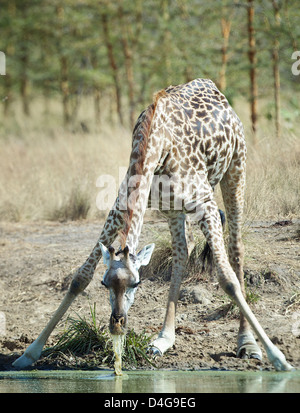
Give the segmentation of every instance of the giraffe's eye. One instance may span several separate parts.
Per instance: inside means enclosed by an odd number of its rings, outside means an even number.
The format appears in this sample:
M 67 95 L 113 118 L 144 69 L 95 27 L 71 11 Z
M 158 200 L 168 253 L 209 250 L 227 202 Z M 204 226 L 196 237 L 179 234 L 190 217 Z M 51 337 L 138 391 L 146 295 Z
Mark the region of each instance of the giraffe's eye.
M 105 284 L 105 283 L 102 279 L 101 284 L 107 288 L 110 288 L 106 285 L 108 284 Z
M 137 288 L 140 283 L 141 285 L 141 281 L 138 282 L 134 284 L 133 284 L 132 288 Z

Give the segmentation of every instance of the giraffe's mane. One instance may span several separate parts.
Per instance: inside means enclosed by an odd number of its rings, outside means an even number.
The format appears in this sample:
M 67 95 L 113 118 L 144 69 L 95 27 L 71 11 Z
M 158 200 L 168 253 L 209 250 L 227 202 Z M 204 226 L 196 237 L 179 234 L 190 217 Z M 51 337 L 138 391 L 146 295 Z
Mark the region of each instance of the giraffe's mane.
M 130 158 L 130 166 L 127 178 L 128 179 L 133 176 L 139 176 L 143 175 L 144 163 L 146 156 L 146 151 L 151 130 L 152 121 L 154 116 L 157 104 L 159 99 L 167 94 L 164 89 L 154 94 L 153 102 L 139 117 L 133 131 L 133 144 L 134 150 L 132 150 Z M 139 196 L 135 196 L 133 202 L 129 205 L 127 202 L 127 209 L 124 214 L 123 220 L 124 220 L 123 228 L 119 232 L 119 236 L 122 249 L 125 248 L 127 238 L 130 228 L 132 220 L 134 207 Z M 135 188 L 127 188 L 127 201 L 131 193 L 132 192 L 138 190 L 140 183 L 138 179 Z M 138 142 L 136 147 L 134 147 L 135 142 Z

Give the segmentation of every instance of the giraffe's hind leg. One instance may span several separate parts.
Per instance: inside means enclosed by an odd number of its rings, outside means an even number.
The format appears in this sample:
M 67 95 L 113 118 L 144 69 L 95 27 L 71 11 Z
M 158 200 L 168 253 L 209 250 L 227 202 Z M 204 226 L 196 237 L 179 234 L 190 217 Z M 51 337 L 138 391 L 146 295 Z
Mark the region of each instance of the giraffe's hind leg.
M 239 282 L 235 273 L 230 265 L 225 249 L 223 238 L 221 221 L 216 203 L 212 200 L 202 205 L 201 217 L 199 221 L 200 227 L 203 232 L 212 251 L 220 285 L 229 296 L 238 306 L 244 317 L 258 336 L 266 351 L 269 359 L 276 369 L 284 371 L 292 370 L 293 368 L 286 360 L 283 354 L 271 341 L 268 337 L 252 312 L 245 299 Z
M 244 197 L 245 177 L 244 169 L 236 171 L 233 163 L 228 170 L 221 182 L 222 193 L 226 211 L 229 235 L 228 248 L 229 262 L 239 281 L 243 295 L 245 296 L 244 274 L 243 270 L 244 254 L 244 249 L 241 232 L 243 208 Z M 237 343 L 237 357 L 244 358 L 256 358 L 260 360 L 262 359 L 262 353 L 251 331 L 249 323 L 243 313 L 240 311 L 240 324 Z
M 203 272 L 207 271 L 211 274 L 212 274 L 213 268 L 213 259 L 211 250 L 207 242 L 206 243 L 200 255 L 200 259 L 202 263 L 202 268 L 201 272 L 203 273 Z M 223 229 L 224 231 L 226 219 L 223 211 L 219 209 L 220 216 Z

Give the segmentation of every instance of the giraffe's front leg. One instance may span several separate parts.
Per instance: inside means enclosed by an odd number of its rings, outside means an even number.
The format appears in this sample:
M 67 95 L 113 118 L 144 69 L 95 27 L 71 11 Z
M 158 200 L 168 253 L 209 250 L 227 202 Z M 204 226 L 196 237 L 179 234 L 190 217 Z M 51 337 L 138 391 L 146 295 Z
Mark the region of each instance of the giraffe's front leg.
M 32 365 L 36 361 L 40 358 L 43 348 L 49 336 L 59 321 L 65 313 L 70 306 L 74 299 L 77 296 L 68 292 L 57 310 L 47 325 L 39 336 L 25 351 L 23 355 L 14 361 L 13 366 L 19 369 L 22 369 Z
M 32 365 L 36 361 L 40 358 L 43 348 L 49 336 L 68 309 L 72 303 L 79 293 L 83 291 L 90 282 L 93 276 L 94 270 L 90 264 L 86 269 L 87 261 L 75 274 L 73 278 L 72 282 L 67 293 L 56 311 L 46 326 L 38 337 L 25 351 L 23 355 L 13 362 L 13 366 L 19 369 L 22 369 Z
M 181 282 L 181 276 L 176 277 L 174 272 L 170 289 L 165 318 L 164 322 L 163 327 L 157 338 L 152 342 L 150 352 L 155 356 L 161 356 L 169 349 L 174 345 L 175 341 L 175 325 L 176 305 L 178 298 L 179 290 Z
M 169 219 L 168 222 L 172 238 L 173 256 L 173 271 L 169 293 L 165 318 L 162 330 L 156 340 L 154 340 L 151 347 L 151 351 L 153 355 L 163 355 L 168 349 L 172 347 L 175 341 L 175 321 L 176 309 L 182 277 L 188 256 L 188 250 L 186 241 L 185 226 L 185 214 L 178 214 L 178 215 Z
M 167 332 L 167 331 L 162 330 L 159 335 L 157 339 L 152 342 L 150 350 L 154 357 L 158 356 L 162 356 L 165 352 L 173 346 L 175 342 L 175 332 L 171 331 Z
M 101 249 L 98 241 L 87 260 L 76 272 L 73 277 L 71 284 L 67 293 L 60 305 L 46 326 L 36 340 L 26 349 L 25 353 L 14 362 L 13 366 L 20 369 L 28 367 L 38 360 L 42 352 L 45 343 L 57 324 L 61 319 L 77 296 L 88 286 L 92 279 L 97 265 L 102 255 Z M 122 223 L 122 213 L 114 207 L 110 212 L 103 229 L 99 241 L 109 246 L 115 240 L 118 231 Z M 118 205 L 118 197 L 114 205 Z
M 240 331 L 238 335 L 237 346 L 237 357 L 244 359 L 254 358 L 255 359 L 262 360 L 262 352 L 253 335 L 249 328 L 248 330 Z
M 166 313 L 164 322 L 163 327 L 157 338 L 151 343 L 150 351 L 153 356 L 161 356 L 169 349 L 174 345 L 175 341 L 175 325 L 176 305 L 178 298 L 179 290 L 181 282 L 181 276 L 176 277 L 173 272 L 171 287 L 170 286 L 169 296 L 168 300 Z

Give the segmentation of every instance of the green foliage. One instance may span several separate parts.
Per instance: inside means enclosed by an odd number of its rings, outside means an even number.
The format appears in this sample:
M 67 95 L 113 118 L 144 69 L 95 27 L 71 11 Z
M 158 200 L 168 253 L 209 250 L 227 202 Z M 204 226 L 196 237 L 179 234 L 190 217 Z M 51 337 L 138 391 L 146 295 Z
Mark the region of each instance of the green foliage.
M 245 279 L 245 284 L 246 300 L 249 305 L 254 304 L 258 302 L 260 298 L 260 295 L 252 288 L 251 290 L 247 284 L 247 282 Z
M 156 366 L 151 359 L 147 356 L 146 352 L 150 345 L 151 338 L 144 333 L 139 334 L 135 333 L 133 329 L 128 331 L 126 337 L 125 346 L 125 350 L 123 358 L 123 363 L 128 366 L 132 366 L 137 367 L 141 360 L 145 360 L 149 364 L 154 367 Z
M 1 4 L 0 25 L 1 29 L 0 50 L 5 52 L 7 61 L 7 75 L 0 78 L 0 96 L 7 116 L 7 108 L 12 106 L 13 99 L 20 94 L 24 102 L 24 111 L 29 112 L 31 98 L 39 94 L 47 96 L 51 93 L 62 95 L 65 113 L 70 112 L 69 101 L 83 94 L 93 95 L 96 91 L 114 101 L 118 93 L 121 114 L 127 119 L 130 110 L 138 114 L 151 99 L 153 92 L 170 84 L 180 84 L 197 77 L 209 77 L 219 85 L 224 48 L 224 40 L 222 32 L 222 20 L 230 24 L 227 52 L 226 75 L 226 90 L 231 100 L 240 95 L 248 96 L 249 90 L 248 36 L 247 29 L 247 1 L 224 0 L 217 2 L 205 2 L 201 0 L 117 0 L 113 2 L 106 0 L 97 1 L 87 0 L 79 1 L 39 0 L 3 0 Z M 275 36 L 279 43 L 280 70 L 283 89 L 299 87 L 299 78 L 291 74 L 291 56 L 293 51 L 298 49 L 300 8 L 298 0 L 278 1 L 280 25 L 275 24 L 273 1 L 258 0 L 254 2 L 255 8 L 255 30 L 259 75 L 259 96 L 272 96 L 273 81 L 272 74 L 272 54 Z M 77 117 L 66 114 L 65 121 L 71 122 Z M 108 22 L 105 33 L 104 21 Z M 131 108 L 126 103 L 129 99 Z
M 65 353 L 70 352 L 76 356 L 88 354 L 91 351 L 102 351 L 105 357 L 112 356 L 112 354 L 107 347 L 107 342 L 109 339 L 109 334 L 104 328 L 97 324 L 95 313 L 95 305 L 94 309 L 90 308 L 91 312 L 91 320 L 89 321 L 79 316 L 78 318 L 68 317 L 67 324 L 64 332 L 59 336 L 57 344 L 53 347 L 46 349 L 43 354 L 48 355 L 53 352 L 60 352 Z

